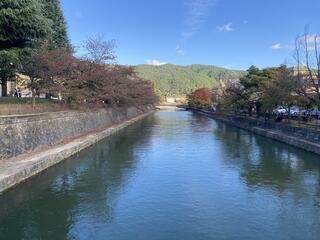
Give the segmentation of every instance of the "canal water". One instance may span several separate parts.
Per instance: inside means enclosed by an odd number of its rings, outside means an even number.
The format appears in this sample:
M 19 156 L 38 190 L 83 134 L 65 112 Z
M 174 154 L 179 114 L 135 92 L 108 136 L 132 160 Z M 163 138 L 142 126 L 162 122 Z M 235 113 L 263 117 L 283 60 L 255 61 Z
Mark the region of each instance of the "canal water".
M 0 239 L 33 239 L 57 240 L 61 239 L 158 240 L 263 239 L 320 239 L 320 157 L 251 133 L 231 127 L 199 115 L 187 112 L 164 112 L 156 113 L 43 173 L 18 187 L 0 196 Z

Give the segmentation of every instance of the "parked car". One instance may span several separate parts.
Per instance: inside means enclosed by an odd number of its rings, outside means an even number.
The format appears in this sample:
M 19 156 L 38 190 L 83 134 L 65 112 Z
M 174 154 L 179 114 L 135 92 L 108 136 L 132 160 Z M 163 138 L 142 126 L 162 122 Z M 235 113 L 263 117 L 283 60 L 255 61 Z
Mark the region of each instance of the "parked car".
M 240 108 L 240 111 L 239 109 L 240 114 L 248 114 L 249 113 L 249 109 L 247 108 Z
M 284 107 L 280 106 L 278 106 L 274 111 L 273 109 L 273 113 L 277 115 L 284 115 L 288 112 L 287 111 Z
M 293 116 L 299 116 L 300 115 L 300 111 L 299 107 L 295 106 L 291 106 L 293 107 L 290 107 L 290 115 Z
M 313 108 L 310 112 L 311 117 L 318 119 L 320 118 L 320 109 L 318 108 Z
M 318 108 L 313 108 L 309 109 L 306 109 L 302 111 L 301 110 L 301 115 L 306 118 L 313 118 L 320 119 L 320 109 Z
M 311 115 L 312 109 L 305 109 L 301 111 L 301 115 L 304 117 L 310 117 Z

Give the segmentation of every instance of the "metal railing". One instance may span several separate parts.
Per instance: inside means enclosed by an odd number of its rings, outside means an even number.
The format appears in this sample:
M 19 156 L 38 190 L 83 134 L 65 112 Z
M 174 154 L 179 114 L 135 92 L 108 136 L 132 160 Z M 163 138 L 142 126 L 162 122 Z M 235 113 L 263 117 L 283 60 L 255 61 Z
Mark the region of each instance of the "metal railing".
M 305 116 L 297 115 L 299 116 L 289 115 L 276 115 L 272 114 L 269 116 L 262 116 L 258 117 L 257 115 L 253 114 L 251 115 L 242 113 L 240 114 L 226 114 L 226 116 L 234 116 L 239 117 L 245 119 L 251 119 L 257 121 L 261 121 L 279 125 L 295 127 L 308 129 L 316 131 L 320 131 L 320 119 L 315 118 L 310 116 Z

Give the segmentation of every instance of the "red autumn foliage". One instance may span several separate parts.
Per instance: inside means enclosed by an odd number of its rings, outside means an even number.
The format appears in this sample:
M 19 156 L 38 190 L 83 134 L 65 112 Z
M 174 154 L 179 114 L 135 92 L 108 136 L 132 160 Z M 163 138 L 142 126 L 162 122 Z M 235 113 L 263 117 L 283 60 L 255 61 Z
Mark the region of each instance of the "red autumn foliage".
M 198 107 L 203 108 L 210 107 L 210 106 L 212 103 L 212 92 L 207 88 L 201 88 L 196 90 L 189 95 L 188 96 L 188 104 L 192 107 Z
M 79 74 L 79 79 L 86 91 L 85 95 L 88 102 L 104 102 L 113 105 L 136 105 L 153 104 L 157 99 L 154 94 L 150 83 L 140 79 L 136 76 L 133 68 L 116 65 L 101 65 L 86 61 L 82 61 L 80 64 L 81 74 Z
M 106 49 L 99 49 L 111 47 L 107 44 L 91 42 L 90 47 L 95 46 L 92 51 L 99 51 L 99 53 L 94 54 L 93 59 L 87 58 L 83 59 L 79 59 L 73 56 L 72 52 L 67 52 L 63 49 L 52 49 L 54 50 L 42 49 L 38 50 L 24 65 L 25 73 L 31 77 L 31 82 L 30 86 L 36 94 L 45 93 L 55 96 L 61 96 L 64 101 L 82 103 L 86 102 L 91 103 L 104 103 L 110 105 L 119 105 L 123 106 L 136 105 L 153 104 L 158 100 L 154 93 L 151 84 L 137 77 L 132 67 L 109 64 L 105 64 L 101 61 L 109 58 L 102 53 L 111 54 L 113 51 Z M 114 59 L 110 55 L 109 59 Z M 102 58 L 99 61 L 98 57 Z
M 65 97 L 65 99 L 74 94 L 74 89 L 70 85 L 74 84 L 75 78 L 75 66 L 78 60 L 69 52 L 68 52 L 63 49 L 59 49 L 49 50 L 45 48 L 40 48 L 30 57 L 24 62 L 23 67 L 23 72 L 30 77 L 31 81 L 29 87 L 33 93 L 33 97 L 42 93 L 49 94 L 55 96 L 61 95 Z
M 200 101 L 202 101 L 206 102 L 211 101 L 212 94 L 210 90 L 207 88 L 201 88 L 196 90 L 192 93 L 193 96 Z

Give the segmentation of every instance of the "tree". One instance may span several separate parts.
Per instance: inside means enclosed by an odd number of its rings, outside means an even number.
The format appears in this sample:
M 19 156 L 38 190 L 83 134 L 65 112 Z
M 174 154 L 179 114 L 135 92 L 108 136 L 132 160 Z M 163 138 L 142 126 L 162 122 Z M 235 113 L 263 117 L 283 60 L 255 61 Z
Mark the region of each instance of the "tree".
M 296 93 L 307 100 L 309 103 L 309 105 L 315 105 L 320 106 L 320 43 L 320 36 L 316 34 L 314 35 L 310 35 L 307 27 L 304 35 L 297 37 L 295 43 L 295 55 L 296 67 L 293 69 L 295 81 L 297 82 L 298 86 L 296 89 Z
M 20 63 L 20 56 L 19 49 L 13 48 L 15 49 L 5 50 L 0 50 L 0 75 L 2 92 L 2 96 L 7 96 L 7 80 L 15 75 L 15 70 Z
M 7 82 L 9 77 L 11 77 L 20 66 L 21 57 L 25 56 L 29 48 L 36 44 L 37 41 L 43 38 L 47 35 L 48 29 L 47 21 L 42 14 L 41 4 L 36 0 L 2 0 L 0 3 L 0 59 L 1 65 L 0 72 L 2 92 L 2 96 L 7 96 Z
M 84 59 L 95 64 L 108 64 L 113 63 L 116 59 L 115 51 L 116 45 L 115 41 L 113 40 L 106 41 L 100 36 L 98 37 L 89 38 L 83 45 L 83 47 L 85 52 Z
M 227 108 L 235 110 L 244 109 L 248 110 L 250 115 L 253 109 L 255 108 L 258 118 L 262 112 L 263 114 L 271 113 L 276 106 L 281 105 L 287 106 L 289 107 L 299 102 L 300 98 L 294 93 L 297 86 L 295 81 L 293 79 L 290 70 L 285 65 L 279 66 L 281 67 L 267 68 L 261 70 L 253 66 L 248 69 L 248 74 L 240 79 L 239 81 L 228 81 L 222 89 L 223 96 L 222 101 Z
M 201 88 L 194 91 L 189 95 L 187 97 L 188 101 L 188 105 L 192 107 L 199 108 L 211 108 L 212 106 L 212 92 L 207 88 Z
M 221 83 L 220 92 L 221 97 L 219 99 L 219 103 L 217 104 L 221 105 L 223 110 L 227 111 L 232 110 L 237 112 L 238 110 L 247 108 L 253 104 L 250 101 L 250 92 L 247 91 L 242 84 L 241 84 L 239 79 L 236 79 L 232 80 L 226 80 Z
M 21 71 L 25 74 L 30 77 L 30 82 L 28 85 L 32 92 L 33 103 L 35 104 L 35 97 L 41 93 L 51 93 L 56 96 L 70 90 L 67 86 L 67 82 L 74 80 L 75 76 L 75 70 L 76 58 L 74 58 L 71 52 L 66 51 L 62 48 L 58 48 L 50 50 L 45 47 L 42 47 L 35 51 L 27 58 L 23 62 L 23 67 Z
M 220 81 L 227 79 L 233 79 L 238 78 L 246 74 L 244 71 L 237 71 L 229 70 L 212 66 L 202 65 L 180 66 L 175 65 L 171 64 L 160 65 L 162 66 L 142 65 L 136 66 L 136 70 L 140 78 L 150 81 L 156 81 L 157 85 L 157 89 L 160 96 L 165 97 L 172 97 L 185 96 L 190 93 L 194 90 L 203 87 L 209 88 L 210 89 L 219 86 Z
M 77 79 L 85 89 L 84 95 L 87 102 L 96 103 L 101 103 L 103 102 L 109 105 L 127 106 L 134 105 L 152 104 L 156 102 L 157 98 L 154 93 L 151 85 L 148 81 L 144 81 L 137 77 L 132 67 L 128 67 L 116 65 L 104 65 L 96 64 L 86 61 L 81 61 L 80 67 L 81 71 Z
M 252 66 L 248 69 L 247 73 L 248 72 L 244 77 L 240 78 L 240 84 L 243 86 L 247 100 L 247 104 L 246 108 L 248 108 L 249 114 L 250 116 L 251 114 L 253 109 L 255 108 L 257 112 L 258 117 L 259 117 L 261 108 L 261 100 L 262 88 L 263 82 L 267 80 L 268 78 L 264 72 L 258 68 L 254 66 Z
M 281 67 L 267 68 L 262 70 L 266 78 L 262 83 L 261 89 L 262 91 L 261 101 L 262 109 L 264 113 L 268 113 L 272 112 L 275 107 L 281 105 L 286 106 L 290 108 L 293 105 L 299 103 L 299 97 L 295 94 L 296 84 L 292 77 L 290 70 L 284 65 L 279 66 Z
M 262 81 L 265 80 L 263 73 L 260 69 L 255 66 L 251 66 L 247 71 L 247 74 L 241 78 L 240 79 L 240 83 L 247 89 L 252 89 L 259 90 Z
M 63 48 L 58 48 L 50 50 L 45 47 L 42 47 L 36 51 L 28 58 L 24 62 L 22 72 L 29 76 L 31 81 L 29 87 L 32 91 L 33 101 L 35 104 L 35 97 L 41 93 L 49 93 L 53 96 L 62 97 L 63 100 L 71 102 L 73 100 L 78 102 L 84 92 L 84 85 L 81 81 L 80 75 L 81 74 L 81 61 L 75 58 L 72 53 L 67 51 Z
M 72 52 L 65 51 L 65 48 L 48 49 L 44 47 L 33 54 L 24 65 L 23 72 L 31 77 L 31 81 L 30 86 L 33 91 L 34 101 L 36 95 L 41 92 L 49 93 L 55 96 L 61 96 L 64 101 L 70 103 L 85 103 L 83 102 L 98 104 L 106 103 L 108 105 L 127 106 L 134 105 L 153 104 L 157 99 L 154 94 L 151 84 L 137 77 L 132 67 L 127 67 L 114 64 L 98 64 L 93 60 L 79 59 L 73 56 Z M 102 49 L 96 48 L 100 53 Z M 106 47 L 103 44 L 98 46 Z
M 87 91 L 87 101 L 92 102 L 104 102 L 111 105 L 129 105 L 152 104 L 158 100 L 152 88 L 151 83 L 143 80 L 138 77 L 133 67 L 129 67 L 117 65 L 114 61 L 116 60 L 115 49 L 116 45 L 114 41 L 107 41 L 100 37 L 88 39 L 83 45 L 85 53 L 81 66 L 82 70 L 81 71 L 82 73 L 79 78 L 81 82 L 85 83 Z
M 0 5 L 0 49 L 22 48 L 30 44 L 36 40 L 46 36 L 48 29 L 47 22 L 45 18 L 42 14 L 42 7 L 38 0 L 1 0 Z
M 51 29 L 50 34 L 48 34 L 48 46 L 50 49 L 59 48 L 66 48 L 66 49 L 70 48 L 70 45 L 67 33 L 67 29 L 63 13 L 61 9 L 60 2 L 60 0 L 42 0 L 43 4 L 43 15 L 47 18 L 50 29 Z

